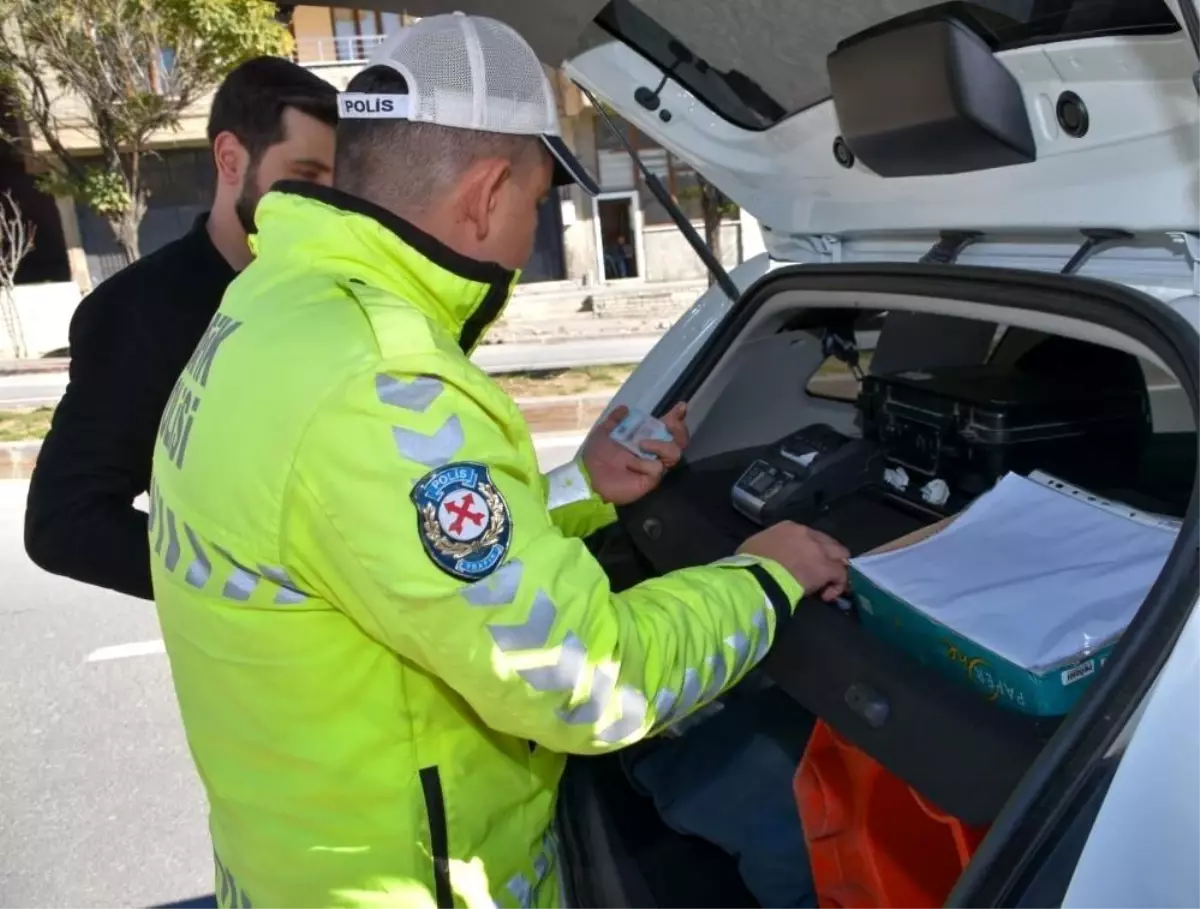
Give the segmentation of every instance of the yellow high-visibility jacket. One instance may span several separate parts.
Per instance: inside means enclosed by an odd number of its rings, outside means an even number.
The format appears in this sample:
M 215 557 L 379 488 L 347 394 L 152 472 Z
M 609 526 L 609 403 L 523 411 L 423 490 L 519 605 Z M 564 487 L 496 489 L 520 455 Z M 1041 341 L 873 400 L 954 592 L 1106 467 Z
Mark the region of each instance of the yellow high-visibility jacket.
M 781 565 L 744 558 L 674 573 L 617 595 L 579 537 L 615 519 L 577 463 L 541 476 L 531 436 L 518 408 L 467 356 L 508 299 L 516 276 L 498 266 L 467 260 L 382 209 L 334 190 L 284 183 L 260 202 L 256 261 L 236 279 L 171 397 L 155 449 L 150 530 L 155 596 L 187 736 L 210 802 L 218 900 L 222 906 L 552 906 L 562 901 L 551 822 L 566 753 L 597 754 L 632 744 L 710 701 L 744 675 L 767 651 L 779 619 L 790 614 L 802 592 Z

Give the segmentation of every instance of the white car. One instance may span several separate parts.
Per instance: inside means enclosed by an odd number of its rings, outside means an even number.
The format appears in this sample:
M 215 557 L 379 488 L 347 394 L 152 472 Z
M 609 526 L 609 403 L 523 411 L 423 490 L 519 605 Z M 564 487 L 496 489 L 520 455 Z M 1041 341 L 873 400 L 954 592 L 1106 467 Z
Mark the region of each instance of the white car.
M 1041 393 L 1061 404 L 1066 386 L 1086 385 L 1101 407 L 1070 445 L 1043 432 L 1035 464 L 1107 497 L 1181 520 L 1176 546 L 1130 627 L 1065 717 L 1030 718 L 988 703 L 874 638 L 831 607 L 804 608 L 769 657 L 767 672 L 801 705 L 949 813 L 991 828 L 947 899 L 952 906 L 1200 906 L 1200 652 L 1196 435 L 1200 345 L 1200 150 L 1198 25 L 1195 0 L 978 0 L 934 6 L 921 0 L 618 0 L 559 0 L 554 5 L 481 3 L 390 3 L 419 13 L 450 6 L 507 18 L 550 58 L 571 45 L 567 73 L 604 104 L 695 169 L 763 225 L 767 251 L 723 275 L 649 354 L 616 400 L 658 413 L 687 398 L 693 438 L 685 465 L 650 499 L 624 510 L 610 564 L 635 579 L 729 554 L 765 514 L 812 521 L 861 551 L 964 506 L 996 478 L 994 465 L 962 468 L 986 441 L 952 426 L 893 422 L 881 431 L 877 397 L 855 395 L 858 378 L 843 378 L 833 397 L 814 378 L 832 356 L 853 360 L 853 343 L 879 332 L 864 387 L 887 375 L 933 376 L 966 402 L 982 370 L 1023 370 L 1039 380 L 1017 403 L 1033 407 Z M 575 902 L 589 906 L 747 904 L 730 862 L 664 828 L 608 759 L 576 762 L 563 789 L 562 827 Z M 821 496 L 798 494 L 789 507 L 746 480 L 746 467 L 818 424 L 854 443 L 869 435 L 892 470 L 903 465 L 918 481 L 906 494 L 879 482 L 870 504 L 831 471 Z M 1006 465 L 1036 420 L 994 428 Z M 949 471 L 951 497 L 916 495 L 917 486 Z

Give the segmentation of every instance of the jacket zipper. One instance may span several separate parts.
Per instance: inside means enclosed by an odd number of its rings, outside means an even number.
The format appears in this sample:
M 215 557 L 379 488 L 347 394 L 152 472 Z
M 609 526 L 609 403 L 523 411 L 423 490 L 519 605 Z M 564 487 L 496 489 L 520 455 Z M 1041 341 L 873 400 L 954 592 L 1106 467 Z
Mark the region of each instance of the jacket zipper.
M 439 771 L 436 765 L 419 770 L 429 827 L 431 855 L 433 860 L 433 867 L 436 903 L 438 909 L 453 909 L 454 905 L 450 879 L 450 870 L 448 852 L 448 835 L 444 797 Z

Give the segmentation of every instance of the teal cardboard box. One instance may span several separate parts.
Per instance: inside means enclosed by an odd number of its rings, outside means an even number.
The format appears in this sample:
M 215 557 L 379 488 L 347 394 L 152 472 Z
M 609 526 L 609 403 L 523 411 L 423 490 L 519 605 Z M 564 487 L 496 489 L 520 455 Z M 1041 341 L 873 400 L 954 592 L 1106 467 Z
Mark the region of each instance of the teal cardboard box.
M 881 588 L 852 566 L 850 570 L 851 585 L 861 622 L 868 630 L 960 684 L 973 688 L 983 697 L 1010 709 L 1035 716 L 1059 716 L 1068 712 L 1106 660 L 1115 642 L 1042 672 L 1034 672 L 1013 664 L 985 647 L 971 641 L 915 609 L 902 599 Z M 898 539 L 876 551 L 898 549 L 927 538 L 950 523 L 951 518 Z

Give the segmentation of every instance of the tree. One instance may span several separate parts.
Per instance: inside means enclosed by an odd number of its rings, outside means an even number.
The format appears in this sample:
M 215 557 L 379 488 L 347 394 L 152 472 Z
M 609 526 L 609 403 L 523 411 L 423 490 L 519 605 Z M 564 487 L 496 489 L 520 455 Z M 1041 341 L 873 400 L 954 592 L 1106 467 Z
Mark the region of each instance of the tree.
M 33 249 L 37 226 L 26 221 L 10 190 L 0 196 L 0 319 L 11 342 L 14 357 L 20 358 L 28 355 L 19 314 L 16 305 L 14 290 L 16 275 L 23 260 Z
M 681 198 L 697 200 L 700 205 L 704 227 L 705 241 L 719 263 L 722 259 L 722 247 L 720 225 L 723 218 L 735 216 L 738 207 L 716 187 L 697 172 L 695 187 L 688 187 L 679 194 Z M 710 288 L 716 280 L 710 273 L 708 280 Z
M 291 37 L 276 20 L 276 6 L 268 0 L 0 0 L 0 81 L 16 99 L 19 117 L 48 145 L 50 171 L 41 179 L 44 191 L 69 194 L 106 219 L 129 262 L 139 257 L 138 229 L 146 211 L 148 196 L 141 169 L 154 133 L 177 128 L 185 110 L 211 92 L 230 69 L 253 56 L 290 53 Z M 85 154 L 78 149 L 81 133 L 93 149 Z

